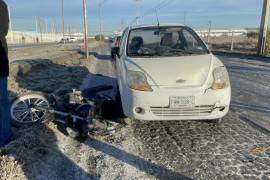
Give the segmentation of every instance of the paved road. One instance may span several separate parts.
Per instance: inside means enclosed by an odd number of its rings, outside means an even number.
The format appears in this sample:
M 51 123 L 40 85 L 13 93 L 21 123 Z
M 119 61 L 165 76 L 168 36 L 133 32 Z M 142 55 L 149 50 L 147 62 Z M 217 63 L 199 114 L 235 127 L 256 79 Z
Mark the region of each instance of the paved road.
M 258 120 L 266 124 L 269 123 L 269 99 L 270 77 L 269 71 L 270 65 L 264 62 L 236 58 L 220 57 L 229 69 L 233 88 L 232 109 L 224 119 L 223 123 L 219 125 L 207 122 L 182 121 L 158 122 L 146 122 L 133 120 L 130 125 L 118 129 L 115 136 L 104 140 L 104 144 L 99 146 L 93 142 L 89 143 L 99 152 L 103 158 L 100 173 L 102 178 L 109 177 L 119 179 L 154 179 L 158 178 L 167 179 L 179 179 L 188 177 L 198 179 L 263 179 L 267 180 L 270 179 L 270 135 L 266 132 L 256 126 L 252 126 L 246 120 L 246 118 Z M 109 79 L 109 82 L 115 82 L 114 65 L 109 56 L 108 46 L 104 45 L 100 50 L 95 60 L 90 68 L 93 74 L 102 74 Z M 85 80 L 83 87 L 93 81 L 93 75 Z
M 233 91 L 232 92 L 232 111 L 237 113 L 249 122 L 254 125 L 269 133 L 270 133 L 270 93 L 269 95 L 270 87 L 270 57 L 267 63 L 267 59 L 253 59 L 241 58 L 233 57 L 229 58 L 225 56 L 221 56 L 222 61 L 224 62 L 228 69 L 230 74 Z

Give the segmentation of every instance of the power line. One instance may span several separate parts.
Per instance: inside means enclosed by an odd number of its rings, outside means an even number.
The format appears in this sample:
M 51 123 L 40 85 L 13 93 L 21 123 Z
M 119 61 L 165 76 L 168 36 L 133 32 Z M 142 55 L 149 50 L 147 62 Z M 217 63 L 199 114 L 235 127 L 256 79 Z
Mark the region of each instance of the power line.
M 153 13 L 156 13 L 160 10 L 172 3 L 174 0 L 162 0 L 161 2 L 154 7 L 146 11 L 141 17 L 142 20 L 145 16 L 146 16 Z M 131 21 L 130 25 L 137 21 L 137 16 L 135 19 Z
M 175 0 L 163 0 L 163 1 L 158 4 L 158 5 L 153 8 L 148 11 L 150 12 L 146 12 L 142 17 L 146 16 L 147 15 L 158 11 L 167 6 Z

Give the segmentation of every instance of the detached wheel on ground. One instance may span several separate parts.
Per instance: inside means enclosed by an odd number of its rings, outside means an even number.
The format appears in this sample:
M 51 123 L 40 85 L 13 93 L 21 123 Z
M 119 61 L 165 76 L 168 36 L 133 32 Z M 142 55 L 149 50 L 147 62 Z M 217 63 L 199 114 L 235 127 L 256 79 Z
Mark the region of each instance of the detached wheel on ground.
M 21 96 L 13 101 L 11 105 L 11 116 L 12 120 L 11 121 L 12 125 L 16 126 L 20 126 L 28 124 L 34 124 L 44 122 L 48 116 L 50 105 L 50 104 L 46 96 L 41 93 L 31 93 Z

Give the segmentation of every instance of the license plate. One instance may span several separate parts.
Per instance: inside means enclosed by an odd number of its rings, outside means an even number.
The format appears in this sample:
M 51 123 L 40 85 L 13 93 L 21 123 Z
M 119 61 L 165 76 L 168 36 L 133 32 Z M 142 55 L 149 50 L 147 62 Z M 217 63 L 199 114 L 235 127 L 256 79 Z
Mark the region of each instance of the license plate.
M 170 97 L 170 106 L 173 107 L 189 106 L 194 106 L 195 102 L 195 97 L 193 96 L 185 96 L 183 97 Z

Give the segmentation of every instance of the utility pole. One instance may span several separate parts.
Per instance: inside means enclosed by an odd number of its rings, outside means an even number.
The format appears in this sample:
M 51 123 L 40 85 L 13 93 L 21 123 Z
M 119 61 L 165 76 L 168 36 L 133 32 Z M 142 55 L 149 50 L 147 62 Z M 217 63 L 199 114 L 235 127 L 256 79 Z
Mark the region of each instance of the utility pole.
M 234 49 L 234 31 L 232 31 L 232 32 L 231 36 L 232 34 L 231 41 L 231 46 L 230 50 L 233 51 Z
M 265 52 L 266 43 L 266 39 L 268 27 L 269 11 L 270 4 L 270 0 L 264 0 L 262 12 L 261 21 L 259 37 L 258 44 L 257 54 L 259 55 L 263 55 Z
M 38 32 L 39 34 L 38 27 L 38 20 L 36 16 L 35 17 L 35 24 L 36 28 L 35 26 L 36 30 L 36 35 L 38 38 Z
M 184 15 L 184 25 L 186 25 L 186 20 L 187 12 L 185 10 Z
M 64 0 L 61 0 L 61 5 L 62 19 L 62 27 L 63 39 L 65 35 L 65 26 L 64 13 Z M 65 39 L 64 42 L 65 44 Z
M 210 39 L 212 26 L 212 21 L 209 21 L 209 27 L 208 34 L 207 43 L 209 44 L 210 43 Z
M 89 56 L 88 41 L 88 30 L 87 15 L 87 7 L 86 0 L 83 0 L 83 8 L 84 24 L 84 43 L 86 56 L 87 60 Z
M 102 27 L 101 23 L 102 25 L 101 20 L 101 3 L 100 1 L 98 7 L 99 5 L 99 41 L 101 41 L 102 35 L 101 36 L 102 32 L 101 33 L 102 29 L 101 25 Z
M 38 19 L 35 15 L 35 19 L 36 33 L 36 42 L 38 45 L 39 41 L 39 24 Z
M 40 35 L 40 42 L 43 42 L 43 32 L 40 18 L 38 16 L 38 23 Z
M 141 16 L 140 13 L 140 1 L 142 0 L 135 0 L 135 1 L 137 4 L 136 16 L 136 20 L 137 26 L 139 24 L 139 20 Z
M 99 7 L 99 34 L 100 38 L 99 38 L 101 42 L 103 32 L 102 29 L 102 20 L 101 9 L 102 5 L 108 0 L 104 0 L 102 1 L 100 0 L 98 5 Z
M 57 23 L 54 18 L 53 20 L 54 34 L 54 41 L 58 41 L 58 40 L 57 37 L 58 39 L 57 27 Z
M 45 21 L 45 31 L 47 35 L 48 33 L 48 24 L 47 19 L 43 20 Z
M 12 26 L 12 22 L 10 12 L 10 8 L 8 5 L 8 11 L 9 15 L 8 13 L 9 17 L 9 27 L 11 38 L 11 43 L 14 43 L 14 40 Z
M 106 0 L 101 1 L 101 0 L 99 2 L 99 6 L 98 4 L 99 8 L 98 6 L 99 10 L 98 9 L 99 17 L 99 41 L 101 41 L 102 37 L 102 22 L 101 9 L 102 5 Z

